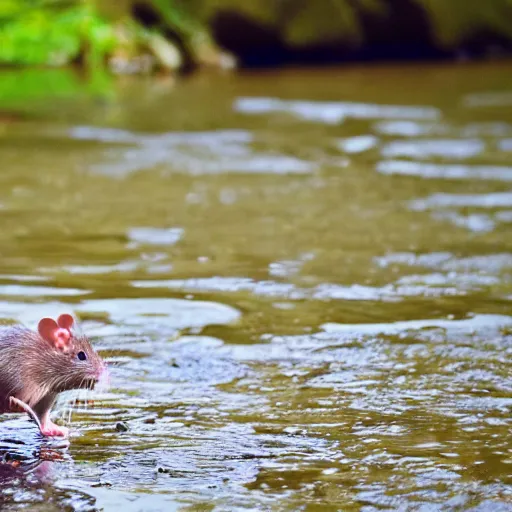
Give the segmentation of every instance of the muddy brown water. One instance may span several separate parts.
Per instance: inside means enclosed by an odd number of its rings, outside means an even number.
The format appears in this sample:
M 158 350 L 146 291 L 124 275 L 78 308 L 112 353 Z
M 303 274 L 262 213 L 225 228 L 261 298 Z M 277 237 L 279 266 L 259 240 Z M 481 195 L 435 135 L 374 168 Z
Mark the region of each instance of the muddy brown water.
M 0 118 L 0 318 L 6 322 L 20 321 L 33 326 L 40 316 L 73 310 L 111 367 L 111 387 L 86 396 L 95 404 L 77 403 L 71 416 L 70 447 L 42 446 L 26 417 L 5 416 L 0 425 L 2 446 L 17 447 L 20 466 L 2 465 L 2 510 L 150 511 L 261 510 L 422 510 L 512 511 L 512 229 L 512 68 L 504 64 L 483 65 L 381 67 L 196 76 L 176 81 L 123 78 L 103 97 L 88 93 L 47 98 L 44 93 L 15 106 L 24 113 Z M 68 424 L 72 396 L 63 397 L 55 416 Z

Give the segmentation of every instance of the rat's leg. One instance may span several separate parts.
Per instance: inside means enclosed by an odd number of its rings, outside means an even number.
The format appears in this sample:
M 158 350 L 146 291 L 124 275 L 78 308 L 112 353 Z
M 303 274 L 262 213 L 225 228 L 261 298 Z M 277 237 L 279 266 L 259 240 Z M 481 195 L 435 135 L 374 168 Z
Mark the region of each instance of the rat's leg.
M 67 437 L 69 432 L 68 428 L 59 426 L 52 422 L 50 418 L 50 411 L 55 401 L 56 395 L 47 395 L 40 400 L 33 408 L 33 412 L 37 417 L 39 419 L 40 431 L 43 436 L 56 436 Z
M 54 436 L 67 437 L 69 433 L 69 429 L 63 426 L 59 426 L 52 422 L 49 415 L 49 410 L 41 419 L 41 427 L 40 431 L 43 436 Z
M 67 437 L 69 430 L 65 427 L 60 427 L 52 422 L 49 417 L 49 409 L 43 418 L 41 422 L 38 416 L 30 406 L 24 402 L 14 397 L 10 397 L 10 403 L 16 405 L 26 412 L 37 425 L 40 431 L 43 436 L 58 436 Z
M 68 437 L 69 433 L 69 429 L 66 427 L 57 425 L 50 420 L 48 420 L 46 424 L 44 424 L 43 428 L 40 433 L 44 436 L 49 437 L 57 436 L 58 437 Z

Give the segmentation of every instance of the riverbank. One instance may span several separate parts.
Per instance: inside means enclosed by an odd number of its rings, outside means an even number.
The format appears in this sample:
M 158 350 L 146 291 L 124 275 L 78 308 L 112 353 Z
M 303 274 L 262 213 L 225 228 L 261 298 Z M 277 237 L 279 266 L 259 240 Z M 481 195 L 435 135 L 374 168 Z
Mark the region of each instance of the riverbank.
M 448 5 L 442 0 L 395 0 L 391 2 L 376 0 L 354 3 L 347 0 L 320 2 L 314 0 L 273 2 L 269 0 L 252 0 L 245 2 L 198 0 L 186 2 L 163 0 L 103 2 L 70 0 L 21 0 L 14 2 L 3 0 L 0 4 L 0 66 L 28 66 L 59 67 L 73 64 L 94 69 L 103 68 L 114 74 L 171 73 L 205 67 L 227 68 L 242 67 L 266 67 L 375 61 L 404 61 L 486 59 L 512 55 L 512 45 L 512 7 L 507 0 L 494 0 L 461 6 Z

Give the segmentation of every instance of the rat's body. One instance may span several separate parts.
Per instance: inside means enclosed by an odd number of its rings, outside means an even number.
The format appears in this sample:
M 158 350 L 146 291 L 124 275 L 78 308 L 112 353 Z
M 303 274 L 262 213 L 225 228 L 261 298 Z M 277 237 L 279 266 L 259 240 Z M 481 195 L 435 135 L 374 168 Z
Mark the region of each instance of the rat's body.
M 48 436 L 66 436 L 68 432 L 66 428 L 55 425 L 50 419 L 50 411 L 59 392 L 75 389 L 92 389 L 105 371 L 105 365 L 85 337 L 73 334 L 74 320 L 70 315 L 60 315 L 57 321 L 49 318 L 42 319 L 39 323 L 37 332 L 18 326 L 0 328 L 0 412 L 12 412 L 21 409 L 27 411 L 38 422 L 42 434 Z

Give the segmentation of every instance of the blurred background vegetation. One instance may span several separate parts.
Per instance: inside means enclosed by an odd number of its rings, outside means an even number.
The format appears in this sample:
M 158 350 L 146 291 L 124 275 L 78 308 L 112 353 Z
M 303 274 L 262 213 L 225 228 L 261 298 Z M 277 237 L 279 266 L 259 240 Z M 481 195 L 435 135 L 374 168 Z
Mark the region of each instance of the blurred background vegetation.
M 486 58 L 511 52 L 512 44 L 512 0 L 197 0 L 0 0 L 0 66 L 62 66 L 75 64 L 93 69 L 104 68 L 117 73 L 145 73 L 157 71 L 189 70 L 199 66 L 270 66 L 290 64 L 343 62 L 349 60 L 469 58 Z

